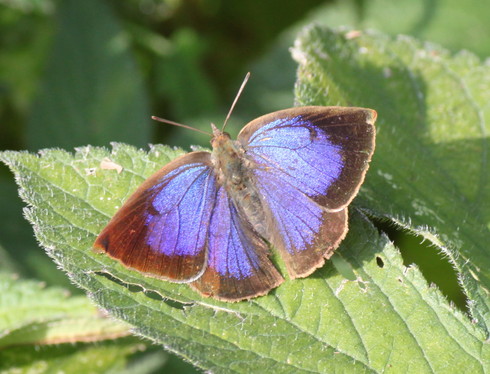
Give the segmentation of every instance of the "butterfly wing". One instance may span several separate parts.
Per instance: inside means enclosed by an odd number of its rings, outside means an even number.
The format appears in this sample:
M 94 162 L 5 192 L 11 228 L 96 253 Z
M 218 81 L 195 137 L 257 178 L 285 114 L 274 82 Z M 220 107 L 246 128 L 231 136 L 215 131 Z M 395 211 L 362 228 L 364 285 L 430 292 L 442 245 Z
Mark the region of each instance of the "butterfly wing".
M 347 206 L 357 193 L 365 175 L 374 148 L 376 112 L 370 109 L 333 107 L 298 107 L 269 114 L 256 119 L 243 128 L 238 137 L 250 162 L 250 168 L 267 217 L 265 236 L 280 252 L 292 278 L 307 276 L 323 263 L 335 250 L 347 232 Z
M 193 287 L 206 296 L 211 296 L 218 299 L 229 301 L 237 301 L 266 294 L 273 288 L 277 287 L 284 280 L 268 258 L 269 248 L 241 212 L 232 202 L 224 188 L 220 187 L 217 194 L 216 202 L 210 222 L 208 241 L 208 266 L 204 273 L 199 279 L 192 283 Z
M 98 237 L 93 248 L 100 252 L 105 252 L 128 267 L 152 276 L 176 282 L 190 282 L 202 275 L 206 267 L 207 257 L 206 243 L 209 223 L 216 198 L 217 186 L 210 159 L 210 152 L 193 152 L 175 159 L 145 181 L 115 215 Z
M 284 280 L 267 257 L 268 249 L 267 245 L 232 203 L 224 189 L 217 184 L 208 152 L 192 152 L 171 162 L 144 182 L 116 214 L 97 238 L 93 248 L 120 261 L 126 266 L 151 276 L 177 282 L 192 282 L 193 287 L 206 296 L 229 301 L 236 301 L 265 294 Z

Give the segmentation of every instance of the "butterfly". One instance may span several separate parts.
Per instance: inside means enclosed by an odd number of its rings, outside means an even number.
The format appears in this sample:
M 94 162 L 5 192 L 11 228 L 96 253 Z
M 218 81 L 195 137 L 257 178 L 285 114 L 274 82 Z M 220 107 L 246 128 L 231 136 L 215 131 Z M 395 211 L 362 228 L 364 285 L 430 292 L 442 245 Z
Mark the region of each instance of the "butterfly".
M 233 302 L 264 295 L 285 281 L 270 259 L 270 246 L 276 249 L 283 260 L 291 279 L 308 276 L 331 256 L 347 233 L 347 207 L 357 193 L 364 179 L 375 145 L 375 110 L 352 107 L 304 106 L 287 109 L 267 114 L 248 123 L 233 141 L 229 134 L 213 126 L 212 152 L 196 151 L 178 157 L 144 181 L 117 212 L 95 241 L 94 250 L 104 252 L 128 267 L 150 276 L 173 282 L 188 283 L 202 295 Z

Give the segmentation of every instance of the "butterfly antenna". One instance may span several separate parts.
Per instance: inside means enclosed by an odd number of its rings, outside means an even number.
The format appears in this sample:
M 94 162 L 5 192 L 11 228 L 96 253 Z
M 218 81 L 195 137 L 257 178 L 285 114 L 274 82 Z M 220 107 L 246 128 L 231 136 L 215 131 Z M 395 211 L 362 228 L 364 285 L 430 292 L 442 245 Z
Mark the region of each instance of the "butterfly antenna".
M 189 126 L 175 122 L 157 117 L 155 116 L 150 117 L 154 120 L 164 123 L 176 126 L 181 127 L 205 134 L 212 137 L 213 135 L 209 133 L 199 129 Z
M 222 128 L 222 130 L 223 132 L 225 128 L 230 117 L 239 98 L 250 76 L 250 72 L 248 72 L 245 77 L 240 87 L 227 115 Z

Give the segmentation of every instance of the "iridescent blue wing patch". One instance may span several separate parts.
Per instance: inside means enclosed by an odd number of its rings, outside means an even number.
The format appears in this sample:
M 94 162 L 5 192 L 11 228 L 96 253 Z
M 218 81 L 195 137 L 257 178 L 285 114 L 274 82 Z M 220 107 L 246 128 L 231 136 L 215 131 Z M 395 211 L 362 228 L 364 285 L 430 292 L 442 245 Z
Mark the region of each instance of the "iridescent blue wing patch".
M 246 158 L 250 161 L 248 166 L 254 178 L 267 219 L 267 227 L 262 234 L 281 252 L 292 278 L 304 277 L 323 264 L 325 258 L 329 258 L 347 232 L 347 206 L 357 193 L 366 173 L 374 147 L 376 111 L 360 108 L 324 107 L 299 107 L 272 113 L 256 119 L 243 128 L 237 139 L 245 149 Z
M 209 224 L 213 207 L 215 203 L 217 188 L 215 176 L 211 167 L 210 152 L 194 152 L 182 156 L 171 162 L 144 182 L 117 213 L 95 241 L 94 248 L 117 259 L 127 266 L 148 275 L 176 282 L 189 282 L 201 276 L 205 269 L 207 258 L 206 243 Z

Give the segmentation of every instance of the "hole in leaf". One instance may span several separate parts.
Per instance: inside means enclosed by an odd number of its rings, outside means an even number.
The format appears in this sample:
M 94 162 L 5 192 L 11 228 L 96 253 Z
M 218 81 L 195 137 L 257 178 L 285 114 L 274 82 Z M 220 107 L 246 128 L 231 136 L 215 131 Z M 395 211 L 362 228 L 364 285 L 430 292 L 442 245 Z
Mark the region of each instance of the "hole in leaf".
M 362 291 L 367 291 L 367 286 L 364 282 L 360 281 L 359 283 L 358 281 L 358 285 Z
M 145 293 L 146 296 L 154 300 L 155 300 L 163 302 L 169 306 L 176 309 L 184 310 L 184 306 L 186 305 L 180 302 L 162 297 L 159 293 L 150 290 L 146 290 Z
M 412 264 L 416 264 L 429 284 L 434 283 L 445 296 L 448 300 L 453 302 L 461 311 L 466 311 L 467 298 L 462 291 L 457 280 L 457 274 L 448 260 L 437 249 L 421 236 L 415 235 L 403 229 L 381 220 L 373 219 L 374 224 L 380 231 L 384 232 L 400 251 L 403 259 L 404 265 L 408 266 Z M 382 259 L 378 257 L 376 259 L 378 266 L 382 267 L 378 261 Z
M 384 262 L 382 258 L 378 256 L 377 255 L 376 260 L 378 267 L 383 268 L 384 266 Z

